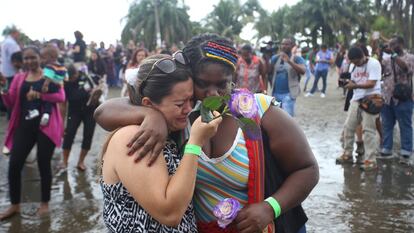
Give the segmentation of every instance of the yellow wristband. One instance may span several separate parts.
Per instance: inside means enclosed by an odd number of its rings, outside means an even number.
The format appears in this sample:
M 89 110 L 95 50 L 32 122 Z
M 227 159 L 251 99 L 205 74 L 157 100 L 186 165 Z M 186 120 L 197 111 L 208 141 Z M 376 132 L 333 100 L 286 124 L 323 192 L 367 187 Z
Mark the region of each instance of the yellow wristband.
M 270 196 L 266 200 L 265 198 L 265 202 L 266 202 L 272 207 L 274 211 L 275 219 L 279 217 L 281 213 L 281 208 L 279 204 L 276 199 Z
M 200 146 L 192 144 L 186 144 L 184 150 L 184 154 L 192 154 L 198 156 L 200 156 L 202 150 Z

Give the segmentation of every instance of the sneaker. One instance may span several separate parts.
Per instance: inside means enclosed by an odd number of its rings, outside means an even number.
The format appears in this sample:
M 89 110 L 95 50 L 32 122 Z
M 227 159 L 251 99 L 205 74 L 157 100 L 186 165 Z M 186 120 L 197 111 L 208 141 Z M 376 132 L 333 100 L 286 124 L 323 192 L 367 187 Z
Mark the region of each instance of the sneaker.
M 388 159 L 392 159 L 394 158 L 393 154 L 384 153 L 380 152 L 377 156 L 377 159 L 382 159 L 386 160 Z
M 45 126 L 47 125 L 49 121 L 49 116 L 51 116 L 47 113 L 44 113 L 42 116 L 41 121 L 40 119 L 40 124 L 41 126 Z
M 34 110 L 29 110 L 27 115 L 25 117 L 26 120 L 30 120 L 35 118 L 40 115 L 39 111 L 36 109 L 32 109 Z
M 323 98 L 325 98 L 327 96 L 323 93 L 321 93 L 320 97 Z
M 313 94 L 309 92 L 305 94 L 305 97 L 309 97 L 313 96 Z
M 399 163 L 406 166 L 410 166 L 412 165 L 410 160 L 410 156 L 402 155 L 401 157 L 400 155 Z
M 352 164 L 353 162 L 353 157 L 351 155 L 343 154 L 337 158 L 336 159 L 336 164 Z
M 6 156 L 10 155 L 10 151 L 5 145 L 2 150 L 3 155 L 7 155 Z
M 364 145 L 363 141 L 359 142 L 356 142 L 357 146 L 357 148 L 355 152 L 359 155 L 363 155 L 365 152 Z
M 365 160 L 361 166 L 360 165 L 360 169 L 367 172 L 369 171 L 373 171 L 377 169 L 378 168 L 376 162 L 374 161 Z

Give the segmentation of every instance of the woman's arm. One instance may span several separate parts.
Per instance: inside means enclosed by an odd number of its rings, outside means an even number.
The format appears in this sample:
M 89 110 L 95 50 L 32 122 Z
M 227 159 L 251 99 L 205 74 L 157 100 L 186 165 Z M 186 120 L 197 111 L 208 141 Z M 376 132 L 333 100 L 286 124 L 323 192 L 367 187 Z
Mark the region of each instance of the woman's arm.
M 299 205 L 309 194 L 318 182 L 319 176 L 319 169 L 316 161 L 304 134 L 297 124 L 297 123 L 279 108 L 274 107 L 270 107 L 265 113 L 262 119 L 262 126 L 269 138 L 270 148 L 272 153 L 276 158 L 282 170 L 287 175 L 286 179 L 279 189 L 272 195 L 278 202 L 283 213 L 290 209 Z M 273 208 L 266 202 L 256 203 L 242 209 L 239 213 L 236 219 L 237 228 L 241 232 L 255 232 L 263 229 L 275 218 Z
M 109 169 L 109 174 L 115 173 L 123 184 L 139 204 L 154 218 L 161 223 L 170 226 L 177 226 L 180 222 L 192 198 L 195 186 L 198 156 L 193 154 L 184 154 L 179 166 L 174 175 L 169 176 L 165 160 L 163 156 L 159 156 L 151 168 L 143 163 L 136 163 L 132 162 L 133 158 L 126 156 L 127 151 L 123 144 L 127 142 L 129 138 L 135 134 L 139 126 L 128 126 L 119 130 L 112 138 L 105 155 L 105 160 L 103 174 L 105 181 L 106 169 L 114 168 L 112 173 Z M 191 135 L 188 143 L 200 146 L 201 147 L 207 139 L 214 135 L 221 120 L 220 118 L 207 124 L 201 122 L 200 117 L 196 123 L 195 128 L 192 128 Z M 119 154 L 124 154 L 120 158 Z
M 25 77 L 20 76 L 24 74 L 17 74 L 13 79 L 7 92 L 1 94 L 1 97 L 5 106 L 8 108 L 12 108 L 12 107 L 15 103 L 17 98 L 20 98 L 16 95 L 18 95 L 20 86 L 18 86 L 19 80 Z
M 65 92 L 63 88 L 64 87 L 60 87 L 58 92 L 52 93 L 40 93 L 40 96 L 41 100 L 54 103 L 61 103 L 65 101 Z
M 112 131 L 120 127 L 131 125 L 136 125 L 142 123 L 145 117 L 146 112 L 148 108 L 134 105 L 132 105 L 127 97 L 122 98 L 113 98 L 106 101 L 97 107 L 94 113 L 94 117 L 97 123 L 103 128 L 108 131 Z
M 166 122 L 162 114 L 158 111 L 151 108 L 133 105 L 130 102 L 128 98 L 114 98 L 104 102 L 95 110 L 94 117 L 97 123 L 106 130 L 113 130 L 120 127 L 128 125 L 140 125 L 139 129 L 135 135 L 131 137 L 128 143 L 123 146 L 129 146 L 129 155 L 133 154 L 139 149 L 138 153 L 135 159 L 138 160 L 152 151 L 150 155 L 150 164 L 157 158 L 163 148 L 167 135 L 167 129 Z
M 295 121 L 280 109 L 272 106 L 264 115 L 262 119 L 262 124 L 269 137 L 270 148 L 287 177 L 285 181 L 279 189 L 273 196 L 279 203 L 283 212 L 297 206 L 308 196 L 319 180 L 319 167 L 307 140 L 303 132 Z

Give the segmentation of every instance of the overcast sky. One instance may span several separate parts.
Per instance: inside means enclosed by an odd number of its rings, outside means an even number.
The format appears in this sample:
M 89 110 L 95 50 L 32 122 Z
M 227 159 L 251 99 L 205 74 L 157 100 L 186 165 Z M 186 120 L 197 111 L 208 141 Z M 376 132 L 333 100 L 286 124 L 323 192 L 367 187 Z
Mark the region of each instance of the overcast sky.
M 103 41 L 107 44 L 112 43 L 119 39 L 123 26 L 126 23 L 121 19 L 127 15 L 129 6 L 133 0 L 1 0 L 0 15 L 0 30 L 2 31 L 6 26 L 14 24 L 25 33 L 33 39 L 46 40 L 54 38 L 64 39 L 67 41 L 74 41 L 73 31 L 78 30 L 84 34 L 84 38 L 87 43 L 91 41 Z M 213 5 L 218 3 L 219 0 L 185 0 L 185 4 L 189 7 L 190 20 L 197 21 L 203 18 L 212 11 Z M 292 5 L 299 0 L 259 0 L 263 8 L 269 11 L 273 11 L 286 4 Z M 241 36 L 245 39 L 250 39 L 254 34 L 251 28 L 246 27 Z

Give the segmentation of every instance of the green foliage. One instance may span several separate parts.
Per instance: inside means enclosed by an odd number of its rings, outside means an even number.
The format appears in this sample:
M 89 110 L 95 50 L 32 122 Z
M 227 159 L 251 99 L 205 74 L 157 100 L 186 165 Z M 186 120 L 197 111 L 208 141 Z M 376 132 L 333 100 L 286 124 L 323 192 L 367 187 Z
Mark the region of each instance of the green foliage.
M 212 33 L 212 30 L 204 26 L 199 22 L 191 22 L 192 28 L 192 35 L 197 35 L 205 33 Z
M 376 17 L 372 26 L 372 30 L 376 31 L 380 31 L 383 35 L 387 37 L 393 35 L 391 34 L 395 33 L 395 27 L 396 29 L 395 23 L 391 20 L 388 19 L 384 16 L 380 15 Z
M 23 32 L 16 27 L 15 25 L 10 25 L 12 26 L 5 26 L 7 27 L 3 29 L 2 34 L 4 36 L 5 36 L 9 35 L 12 29 L 16 29 L 18 30 L 20 34 L 19 41 L 20 42 L 25 45 L 33 43 L 32 42 L 32 41 L 29 36 L 28 36 Z
M 265 36 L 270 36 L 272 40 L 279 40 L 286 36 L 291 35 L 292 30 L 291 26 L 294 23 L 288 19 L 291 13 L 291 8 L 286 5 L 270 14 L 266 12 L 262 12 L 259 17 L 259 20 L 255 24 L 255 28 L 258 32 L 257 36 L 259 39 Z
M 244 25 L 243 26 L 242 20 L 244 16 L 242 8 L 239 0 L 220 0 L 218 4 L 214 6 L 213 10 L 207 17 L 207 26 L 213 31 L 225 37 L 232 38 L 236 35 L 240 34 Z
M 225 103 L 227 98 L 225 98 L 221 96 L 212 96 L 205 98 L 203 101 L 203 106 L 213 111 L 217 110 Z
M 157 4 L 159 15 L 159 21 L 161 33 L 161 39 L 169 45 L 175 43 L 186 42 L 192 35 L 192 26 L 185 6 L 180 6 L 177 0 L 142 0 L 134 2 L 130 7 L 128 15 L 126 17 L 127 22 L 122 32 L 121 39 L 125 45 L 131 39 L 136 42 L 139 41 L 143 41 L 146 47 L 153 50 L 156 46 L 156 27 L 155 10 L 154 12 L 155 7 L 154 3 L 159 3 Z
M 368 0 L 361 0 L 357 1 L 353 0 L 302 0 L 291 7 L 286 5 L 271 13 L 263 12 L 255 26 L 258 32 L 258 37 L 271 36 L 273 40 L 279 40 L 285 36 L 298 34 L 305 41 L 310 41 L 316 45 L 318 38 L 322 39 L 322 42 L 331 46 L 338 41 L 338 36 L 343 42 L 348 43 L 353 36 L 358 33 L 363 33 L 363 37 L 369 30 L 369 27 L 372 23 L 372 3 Z

